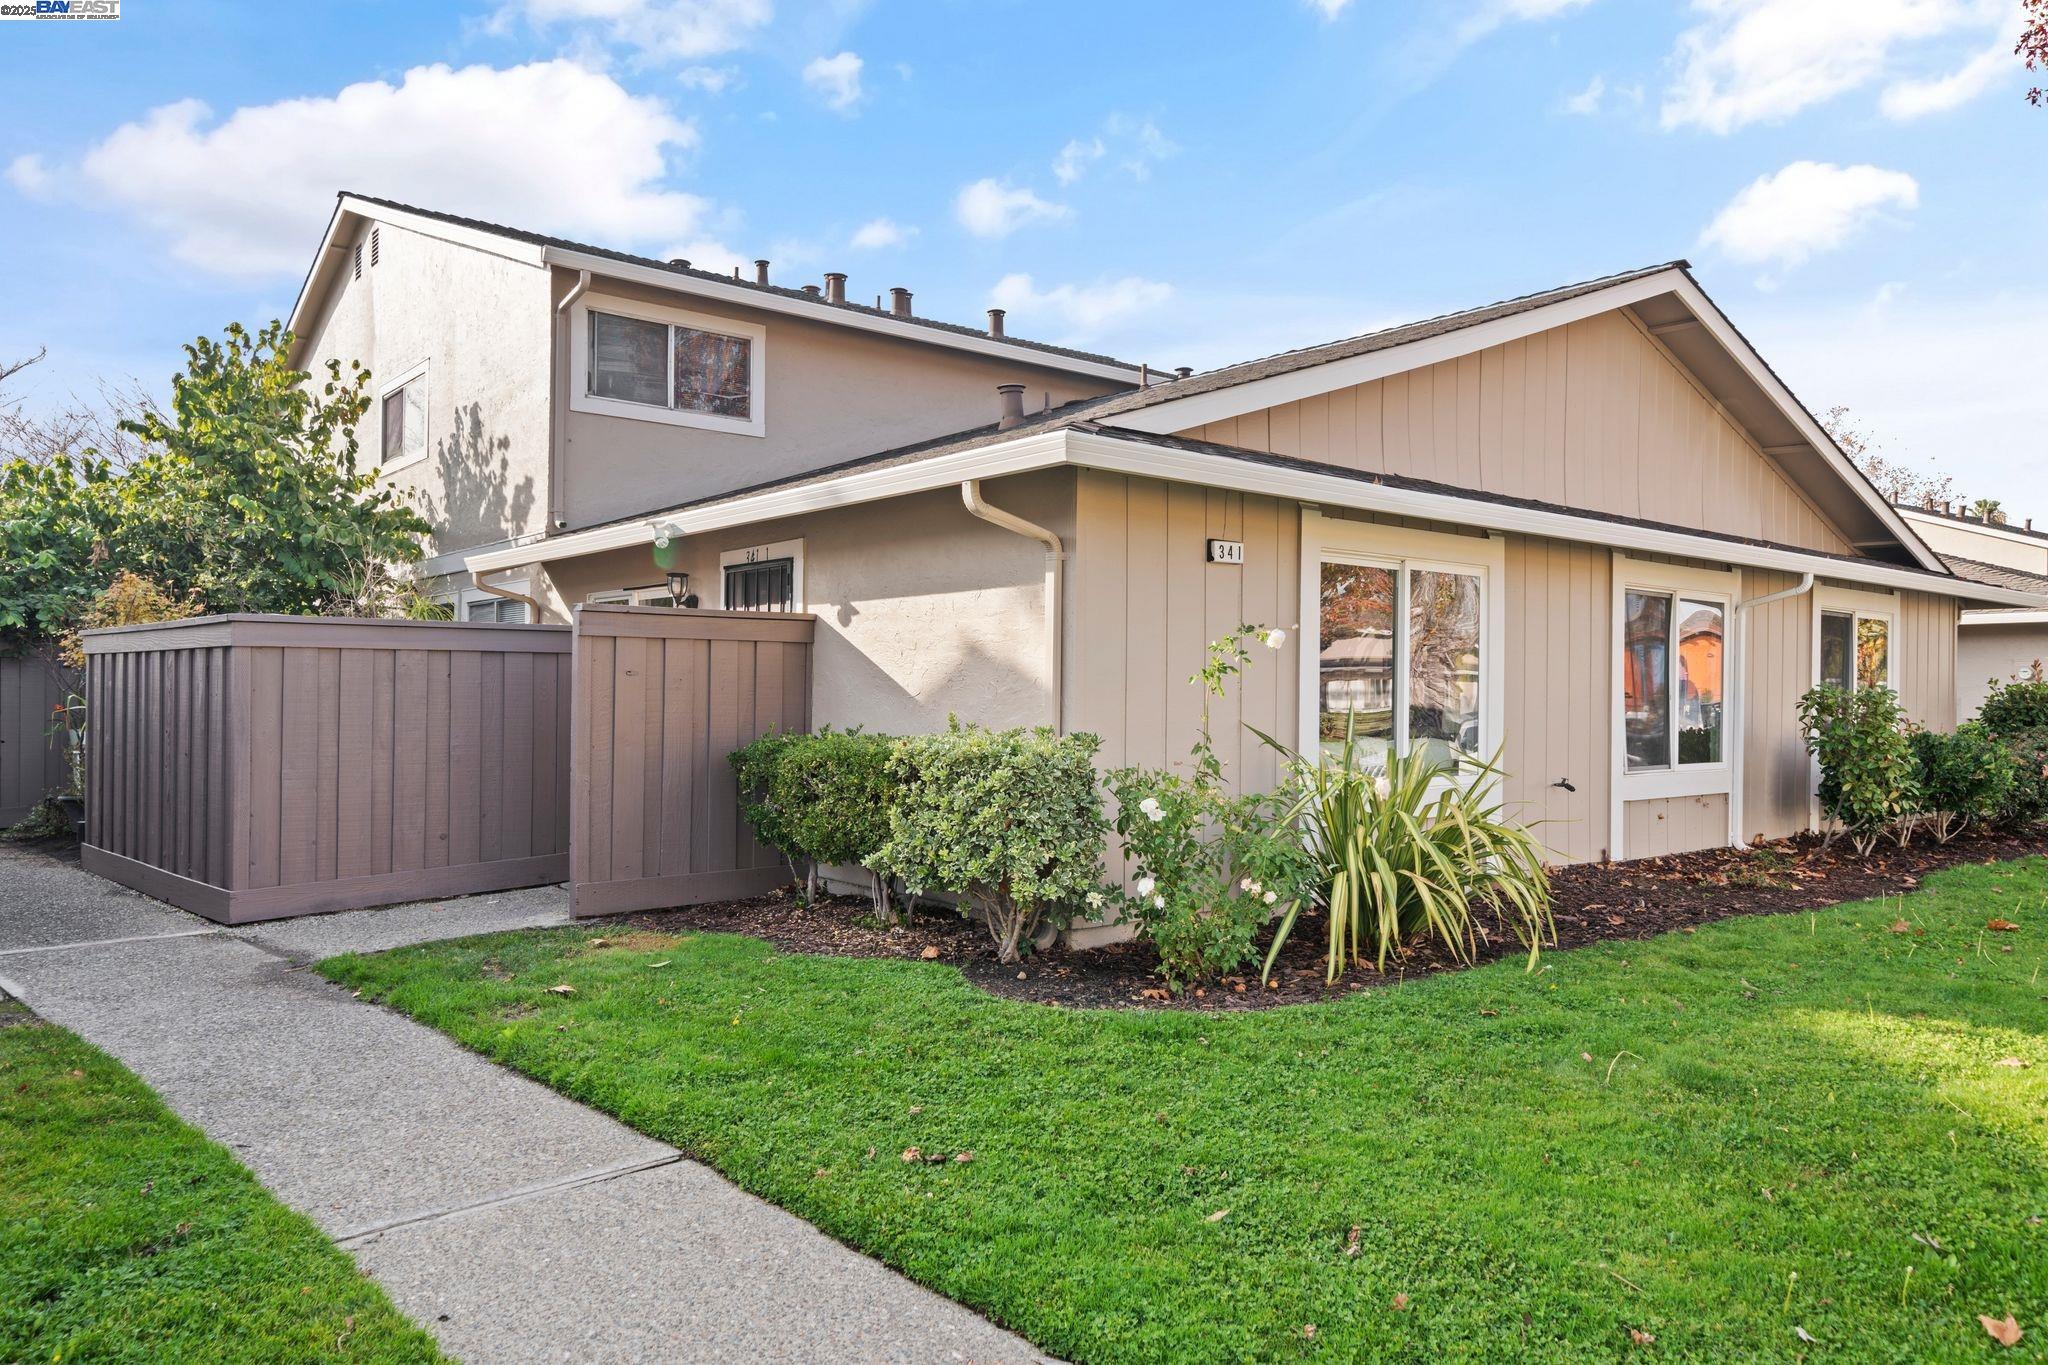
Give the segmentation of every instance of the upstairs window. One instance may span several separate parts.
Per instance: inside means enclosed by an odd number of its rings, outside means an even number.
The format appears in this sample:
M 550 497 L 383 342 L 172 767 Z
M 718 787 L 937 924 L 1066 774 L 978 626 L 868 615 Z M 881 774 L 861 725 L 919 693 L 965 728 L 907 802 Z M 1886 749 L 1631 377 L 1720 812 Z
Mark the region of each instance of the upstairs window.
M 423 363 L 383 392 L 380 408 L 380 465 L 387 470 L 412 463 L 425 457 L 427 442 L 427 368 Z
M 653 306 L 600 304 L 584 309 L 573 360 L 581 374 L 571 406 L 576 410 L 756 435 L 762 434 L 763 327 Z

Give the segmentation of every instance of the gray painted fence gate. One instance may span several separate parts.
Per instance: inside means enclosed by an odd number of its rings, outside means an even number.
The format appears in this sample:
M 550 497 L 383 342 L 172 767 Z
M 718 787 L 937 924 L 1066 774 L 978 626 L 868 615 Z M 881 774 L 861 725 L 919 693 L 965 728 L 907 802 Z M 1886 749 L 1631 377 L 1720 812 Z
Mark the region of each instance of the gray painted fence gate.
M 575 699 L 572 744 L 570 867 L 572 913 L 583 917 L 758 895 L 788 880 L 780 858 L 757 842 L 740 815 L 729 753 L 766 732 L 809 728 L 814 617 L 793 614 L 692 611 L 647 607 L 583 606 L 574 625 Z
M 0 827 L 15 824 L 48 795 L 70 789 L 69 753 L 61 733 L 54 733 L 57 711 L 82 682 L 53 659 L 40 654 L 0 657 Z
M 219 921 L 234 923 L 559 882 L 568 874 L 570 634 L 568 627 L 236 615 L 88 632 L 87 839 L 80 856 L 86 869 Z

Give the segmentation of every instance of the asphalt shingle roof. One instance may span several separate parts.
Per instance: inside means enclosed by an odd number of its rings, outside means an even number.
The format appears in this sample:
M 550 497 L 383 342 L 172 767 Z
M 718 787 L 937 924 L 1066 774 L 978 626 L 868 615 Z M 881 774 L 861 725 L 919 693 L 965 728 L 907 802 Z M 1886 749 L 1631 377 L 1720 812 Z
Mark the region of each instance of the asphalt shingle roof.
M 1957 577 L 1973 582 L 2025 592 L 2048 596 L 2048 576 L 2034 574 L 2007 566 L 1950 554 L 1941 556 Z
M 345 190 L 341 197 L 534 245 L 583 253 L 706 282 L 713 282 L 878 318 L 885 318 L 955 335 L 990 340 L 987 331 L 935 319 L 899 315 L 887 310 L 853 302 L 832 304 L 801 289 L 763 284 L 726 274 L 677 265 L 672 262 Z M 1109 356 L 1006 335 L 996 341 L 1054 356 L 1138 370 L 1141 366 Z

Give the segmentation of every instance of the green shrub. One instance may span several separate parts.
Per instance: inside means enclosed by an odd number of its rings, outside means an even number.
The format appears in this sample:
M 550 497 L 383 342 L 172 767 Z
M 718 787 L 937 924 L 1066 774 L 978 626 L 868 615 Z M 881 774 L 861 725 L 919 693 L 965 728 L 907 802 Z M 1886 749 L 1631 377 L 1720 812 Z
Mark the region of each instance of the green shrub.
M 1014 962 L 1042 922 L 1065 926 L 1090 893 L 1099 894 L 1104 824 L 1092 761 L 1100 741 L 1092 734 L 1056 735 L 1047 729 L 992 731 L 954 723 L 946 732 L 896 740 L 886 769 L 894 788 L 888 841 L 868 862 L 874 870 L 900 878 L 913 896 L 936 890 L 960 897 L 962 914 L 980 911 L 1004 962 Z
M 1117 802 L 1116 829 L 1135 881 L 1117 896 L 1125 919 L 1159 952 L 1159 972 L 1173 991 L 1236 969 L 1254 958 L 1254 937 L 1270 919 L 1295 909 L 1308 871 L 1299 840 L 1274 794 L 1232 794 L 1210 739 L 1209 702 L 1226 696 L 1228 682 L 1250 659 L 1245 640 L 1258 634 L 1274 649 L 1284 637 L 1247 625 L 1211 644 L 1207 665 L 1189 681 L 1205 689 L 1197 741 L 1191 750 L 1192 776 L 1136 767 L 1111 772 L 1107 783 Z
M 2003 737 L 2030 730 L 2048 729 L 2048 682 L 2041 678 L 2037 670 L 2028 677 L 2000 682 L 1994 681 L 1977 717 L 1992 734 Z
M 1903 843 L 1907 821 L 1917 806 L 1915 764 L 1897 694 L 1887 687 L 1861 687 L 1852 692 L 1830 685 L 1809 690 L 1800 700 L 1798 712 L 1808 751 L 1816 757 L 1821 770 L 1819 796 L 1824 813 L 1848 834 L 1858 853 L 1867 855 L 1886 831 L 1898 831 Z
M 760 738 L 729 755 L 739 787 L 742 811 L 760 841 L 783 854 L 795 875 L 802 864 L 806 895 L 815 900 L 820 870 L 828 866 L 862 866 L 887 840 L 891 783 L 885 771 L 893 741 L 888 737 L 827 728 L 815 734 L 777 732 Z M 892 907 L 885 879 L 868 868 L 872 881 L 870 892 L 879 914 L 890 918 Z
M 728 760 L 734 772 L 741 811 L 760 843 L 781 853 L 790 866 L 793 881 L 798 875 L 796 864 L 800 858 L 791 814 L 776 801 L 775 775 L 783 754 L 804 736 L 800 733 L 779 731 L 766 734 L 729 753 Z
M 2002 737 L 2002 741 L 2014 760 L 2014 778 L 2007 800 L 1997 816 L 1998 822 L 2011 828 L 2024 828 L 2048 817 L 2048 726 L 2020 730 Z
M 1300 821 L 1317 900 L 1328 912 L 1328 979 L 1334 981 L 1350 963 L 1371 960 L 1383 970 L 1389 953 L 1410 937 L 1423 932 L 1441 941 L 1461 962 L 1474 960 L 1481 932 L 1474 913 L 1483 907 L 1524 945 L 1533 969 L 1543 942 L 1555 940 L 1550 887 L 1539 843 L 1526 828 L 1507 819 L 1495 795 L 1503 776 L 1495 765 L 1466 763 L 1469 775 L 1419 756 L 1385 755 L 1377 769 L 1366 766 L 1349 729 L 1340 753 L 1320 760 L 1294 756 L 1289 816 Z M 1296 915 L 1284 915 L 1265 962 L 1267 974 L 1292 929 Z
M 2011 750 L 1979 722 L 1972 721 L 1949 733 L 1921 730 L 1910 736 L 1921 815 L 1940 843 L 1946 843 L 1971 823 L 1994 820 L 2010 805 L 2019 765 Z

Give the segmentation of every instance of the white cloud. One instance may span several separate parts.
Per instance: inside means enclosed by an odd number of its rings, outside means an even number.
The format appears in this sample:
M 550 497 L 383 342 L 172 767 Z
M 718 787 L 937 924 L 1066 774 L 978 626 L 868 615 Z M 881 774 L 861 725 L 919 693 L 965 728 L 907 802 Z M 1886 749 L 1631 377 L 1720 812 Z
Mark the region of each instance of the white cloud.
M 849 244 L 854 249 L 868 250 L 890 248 L 905 244 L 918 230 L 914 227 L 905 227 L 886 217 L 880 217 L 863 224 L 853 235 Z
M 1663 99 L 1662 122 L 1667 129 L 1692 125 L 1722 135 L 1752 123 L 1778 120 L 1879 79 L 1928 40 L 1959 31 L 1999 27 L 2005 22 L 2002 0 L 1692 0 L 1701 22 L 1681 35 L 1673 58 L 1680 72 Z
M 8 182 L 24 195 L 32 199 L 46 199 L 52 197 L 56 189 L 55 177 L 40 155 L 31 153 L 17 156 L 8 165 L 6 175 Z
M 848 113 L 858 104 L 863 94 L 862 81 L 863 59 L 853 52 L 843 51 L 831 57 L 820 57 L 813 60 L 802 70 L 803 82 L 835 112 Z
M 696 90 L 712 95 L 720 95 L 737 84 L 740 74 L 738 67 L 728 66 L 718 67 L 702 65 L 694 65 L 679 71 L 677 79 L 685 88 Z
M 1567 113 L 1582 116 L 1597 114 L 1606 91 L 1606 83 L 1604 77 L 1596 74 L 1585 88 L 1565 100 L 1564 108 Z
M 707 206 L 702 198 L 664 187 L 669 153 L 694 147 L 697 133 L 657 99 L 632 96 L 608 76 L 564 60 L 508 68 L 428 66 L 408 70 L 397 87 L 379 80 L 347 86 L 336 94 L 244 107 L 219 120 L 196 99 L 166 105 L 116 129 L 60 177 L 67 193 L 126 214 L 167 235 L 175 258 L 218 274 L 251 277 L 302 272 L 340 190 L 351 190 L 539 230 L 633 245 L 697 232 Z
M 1094 138 L 1070 140 L 1061 150 L 1052 165 L 1053 174 L 1062 185 L 1071 184 L 1084 174 L 1088 166 L 1107 154 L 1107 146 L 1099 136 Z
M 1042 291 L 1036 288 L 1031 275 L 1018 273 L 1004 276 L 989 293 L 992 305 L 1026 317 L 1032 314 L 1057 316 L 1069 330 L 1087 334 L 1162 306 L 1174 295 L 1170 285 L 1133 276 L 1082 286 L 1063 284 Z
M 1307 4 L 1321 14 L 1325 21 L 1334 21 L 1349 5 L 1352 0 L 1306 0 Z
M 715 55 L 740 47 L 773 17 L 771 0 L 510 0 L 494 17 L 494 26 L 501 30 L 520 17 L 543 29 L 558 25 L 593 25 L 608 39 L 655 59 L 687 61 Z
M 1886 116 L 1900 122 L 1955 109 L 1989 90 L 2003 77 L 2010 79 L 2020 67 L 2013 52 L 2018 38 L 2010 28 L 1957 69 L 1942 75 L 1898 80 L 1885 88 L 1879 105 Z M 2014 16 L 2024 19 L 2023 13 L 2015 8 Z
M 1740 262 L 1792 268 L 1818 252 L 1831 250 L 1887 209 L 1913 210 L 1919 203 L 1919 188 L 1911 175 L 1866 164 L 1847 167 L 1801 160 L 1760 178 L 1739 192 L 1706 228 L 1700 241 Z
M 1064 218 L 1070 213 L 1066 206 L 1046 201 L 1026 187 L 1015 187 L 991 177 L 974 182 L 962 188 L 955 201 L 955 215 L 960 224 L 977 237 L 1004 238 L 1027 224 Z
M 1456 34 L 1456 46 L 1461 47 L 1474 43 L 1509 23 L 1546 20 L 1586 6 L 1592 0 L 1484 0 L 1461 23 Z
M 667 246 L 654 253 L 659 259 L 671 261 L 678 260 L 688 261 L 691 268 L 721 274 L 730 274 L 737 268 L 745 278 L 752 279 L 752 260 L 713 238 L 699 238 Z

